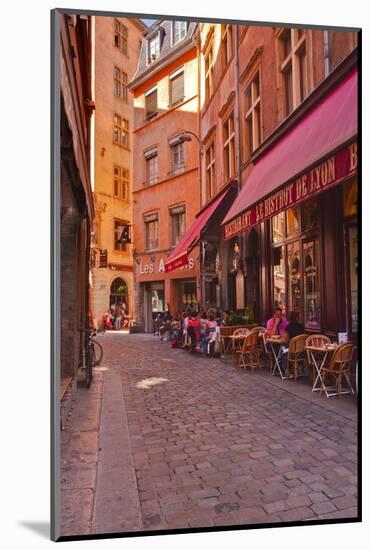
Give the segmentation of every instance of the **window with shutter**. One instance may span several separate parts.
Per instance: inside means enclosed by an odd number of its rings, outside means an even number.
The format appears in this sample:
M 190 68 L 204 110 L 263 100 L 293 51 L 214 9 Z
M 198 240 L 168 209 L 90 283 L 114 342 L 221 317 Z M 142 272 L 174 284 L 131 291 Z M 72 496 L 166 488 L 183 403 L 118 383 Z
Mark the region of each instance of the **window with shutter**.
M 182 71 L 170 77 L 170 103 L 172 106 L 183 101 L 184 97 L 184 72 Z
M 146 94 L 146 119 L 150 119 L 157 115 L 157 88 L 152 91 L 151 92 Z

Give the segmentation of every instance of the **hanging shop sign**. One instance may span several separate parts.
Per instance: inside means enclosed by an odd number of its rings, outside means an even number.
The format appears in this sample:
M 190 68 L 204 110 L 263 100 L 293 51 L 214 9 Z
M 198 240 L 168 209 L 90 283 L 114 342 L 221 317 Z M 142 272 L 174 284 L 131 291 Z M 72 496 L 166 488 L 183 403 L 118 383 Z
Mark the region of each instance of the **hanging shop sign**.
M 286 185 L 270 196 L 257 203 L 224 226 L 224 238 L 229 239 L 238 234 L 274 216 L 280 212 L 285 210 L 324 191 L 348 177 L 355 174 L 357 170 L 357 143 L 352 143 L 317 165 Z

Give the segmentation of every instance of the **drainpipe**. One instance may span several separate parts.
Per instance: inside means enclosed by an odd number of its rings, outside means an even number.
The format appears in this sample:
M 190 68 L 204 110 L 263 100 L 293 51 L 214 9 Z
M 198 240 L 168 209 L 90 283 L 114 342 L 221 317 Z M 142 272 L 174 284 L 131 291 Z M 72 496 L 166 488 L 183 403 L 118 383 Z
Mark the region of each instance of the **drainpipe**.
M 325 78 L 329 75 L 330 71 L 330 57 L 329 36 L 329 31 L 325 30 L 324 33 L 324 68 Z

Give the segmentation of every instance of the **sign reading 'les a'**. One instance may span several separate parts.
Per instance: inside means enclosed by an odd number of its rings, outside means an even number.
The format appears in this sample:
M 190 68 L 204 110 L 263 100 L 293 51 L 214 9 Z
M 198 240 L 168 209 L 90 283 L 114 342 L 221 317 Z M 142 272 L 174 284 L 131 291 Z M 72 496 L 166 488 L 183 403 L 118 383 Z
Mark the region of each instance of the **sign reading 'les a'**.
M 324 190 L 356 172 L 357 168 L 357 143 L 352 144 L 333 155 L 305 173 L 270 196 L 253 206 L 233 220 L 225 225 L 224 230 L 224 238 L 228 239 L 245 230 L 308 198 Z

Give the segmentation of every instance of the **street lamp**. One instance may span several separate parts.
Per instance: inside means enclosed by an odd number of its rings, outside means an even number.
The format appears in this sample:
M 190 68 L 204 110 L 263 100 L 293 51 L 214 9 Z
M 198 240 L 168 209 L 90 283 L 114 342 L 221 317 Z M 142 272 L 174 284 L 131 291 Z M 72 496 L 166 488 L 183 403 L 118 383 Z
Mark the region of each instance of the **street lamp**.
M 189 136 L 193 136 L 198 142 L 199 146 L 199 152 L 201 156 L 204 154 L 204 150 L 205 150 L 204 146 L 199 137 L 196 133 L 187 130 L 182 133 L 180 137 L 182 142 L 188 142 L 192 141 L 192 138 Z

